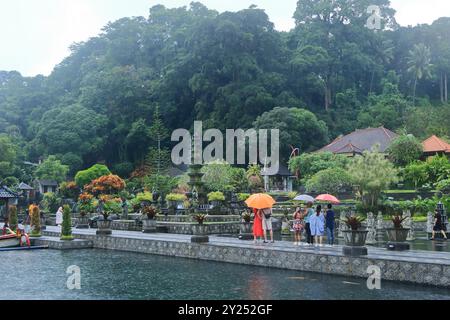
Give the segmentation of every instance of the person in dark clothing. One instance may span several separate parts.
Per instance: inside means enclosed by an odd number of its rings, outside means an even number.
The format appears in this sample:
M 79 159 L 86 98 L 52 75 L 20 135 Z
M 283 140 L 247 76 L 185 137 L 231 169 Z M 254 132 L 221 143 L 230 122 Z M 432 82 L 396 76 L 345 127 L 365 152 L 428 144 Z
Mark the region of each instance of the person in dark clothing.
M 443 223 L 441 214 L 437 211 L 436 212 L 435 217 L 435 221 L 433 229 L 432 236 L 431 240 L 435 240 L 435 238 L 436 232 L 440 232 L 443 236 L 445 240 L 447 240 L 447 236 L 446 233 L 447 229 L 444 223 Z
M 307 241 L 307 243 L 311 245 L 314 244 L 314 238 L 312 235 L 311 230 L 311 226 L 310 222 L 311 218 L 315 213 L 314 209 L 312 208 L 314 203 L 310 202 L 307 205 L 307 209 L 306 216 L 304 220 L 305 222 L 305 226 Z
M 334 245 L 334 240 L 335 240 L 334 236 L 335 228 L 335 213 L 332 209 L 332 205 L 328 203 L 328 205 L 325 217 L 326 218 L 325 227 L 326 227 L 327 241 L 329 245 Z

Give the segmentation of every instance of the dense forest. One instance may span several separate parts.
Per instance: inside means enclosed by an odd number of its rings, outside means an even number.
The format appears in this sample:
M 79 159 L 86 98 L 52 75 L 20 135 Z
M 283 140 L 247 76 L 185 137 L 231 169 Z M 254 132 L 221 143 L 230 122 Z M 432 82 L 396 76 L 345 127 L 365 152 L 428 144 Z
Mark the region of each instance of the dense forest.
M 400 27 L 396 22 L 388 0 L 348 0 L 328 1 L 300 0 L 294 14 L 296 27 L 289 32 L 278 32 L 264 10 L 255 6 L 236 12 L 218 13 L 195 1 L 188 7 L 170 9 L 160 5 L 151 8 L 148 17 L 123 18 L 107 25 L 98 36 L 72 46 L 71 55 L 59 64 L 49 76 L 23 77 L 19 72 L 0 72 L 0 179 L 30 181 L 30 170 L 24 163 L 54 156 L 70 167 L 71 174 L 96 163 L 104 163 L 124 177 L 143 165 L 155 140 L 151 129 L 154 115 L 161 114 L 162 123 L 170 131 L 177 128 L 191 128 L 194 120 L 203 120 L 205 128 L 280 128 L 284 158 L 289 156 L 289 145 L 299 147 L 302 152 L 318 149 L 339 135 L 348 133 L 357 128 L 383 126 L 398 132 L 406 132 L 423 139 L 434 133 L 444 138 L 450 137 L 450 104 L 448 100 L 448 83 L 450 72 L 450 18 L 440 18 L 431 25 Z M 372 30 L 365 26 L 369 16 L 366 9 L 374 3 L 381 8 L 383 30 Z M 170 138 L 162 141 L 168 148 Z

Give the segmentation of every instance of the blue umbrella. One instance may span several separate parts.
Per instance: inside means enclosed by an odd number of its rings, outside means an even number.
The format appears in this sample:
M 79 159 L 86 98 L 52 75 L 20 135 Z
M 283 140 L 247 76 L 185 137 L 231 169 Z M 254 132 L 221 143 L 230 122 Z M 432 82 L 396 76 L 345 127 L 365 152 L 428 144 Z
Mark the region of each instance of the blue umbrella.
M 303 195 L 299 195 L 292 200 L 298 201 L 311 202 L 315 202 L 315 199 L 311 196 L 305 194 Z

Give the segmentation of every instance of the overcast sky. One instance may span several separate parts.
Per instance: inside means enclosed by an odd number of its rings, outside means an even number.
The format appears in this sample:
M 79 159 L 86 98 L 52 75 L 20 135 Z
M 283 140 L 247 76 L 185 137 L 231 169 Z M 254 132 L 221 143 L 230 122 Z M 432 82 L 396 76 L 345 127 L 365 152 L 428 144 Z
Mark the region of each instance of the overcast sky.
M 109 22 L 127 16 L 148 16 L 148 9 L 153 5 L 162 4 L 168 7 L 177 7 L 189 4 L 193 0 L 0 0 L 0 70 L 16 70 L 27 76 L 33 76 L 37 74 L 48 75 L 56 64 L 69 54 L 68 47 L 74 42 L 84 41 L 93 36 L 97 35 L 102 27 Z M 289 30 L 294 24 L 292 17 L 296 7 L 297 0 L 199 0 L 209 8 L 221 11 L 235 11 L 246 8 L 253 4 L 265 9 L 278 30 Z M 450 17 L 450 0 L 391 0 L 392 7 L 397 10 L 397 21 L 402 25 L 415 25 L 419 23 L 431 23 L 436 19 L 443 16 Z

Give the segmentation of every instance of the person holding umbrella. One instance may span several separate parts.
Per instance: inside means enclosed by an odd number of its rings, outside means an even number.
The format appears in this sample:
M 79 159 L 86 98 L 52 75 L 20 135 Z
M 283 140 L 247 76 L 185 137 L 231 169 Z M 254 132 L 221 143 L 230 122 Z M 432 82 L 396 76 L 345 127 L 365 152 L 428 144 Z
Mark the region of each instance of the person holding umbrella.
M 263 229 L 263 218 L 264 220 L 262 209 L 271 209 L 276 202 L 272 197 L 266 194 L 254 194 L 248 198 L 245 202 L 249 208 L 253 208 L 255 216 L 254 221 L 253 232 L 255 244 L 258 242 L 258 238 L 263 238 L 265 233 Z
M 266 208 L 262 210 L 262 218 L 263 218 L 262 222 L 264 233 L 264 243 L 268 243 L 267 238 L 267 234 L 269 231 L 271 239 L 271 243 L 274 243 L 273 229 L 272 218 L 272 209 L 270 208 Z
M 259 239 L 261 241 L 264 236 L 263 223 L 262 213 L 261 210 L 257 209 L 253 209 L 254 213 L 254 220 L 253 229 L 254 243 L 257 244 Z

